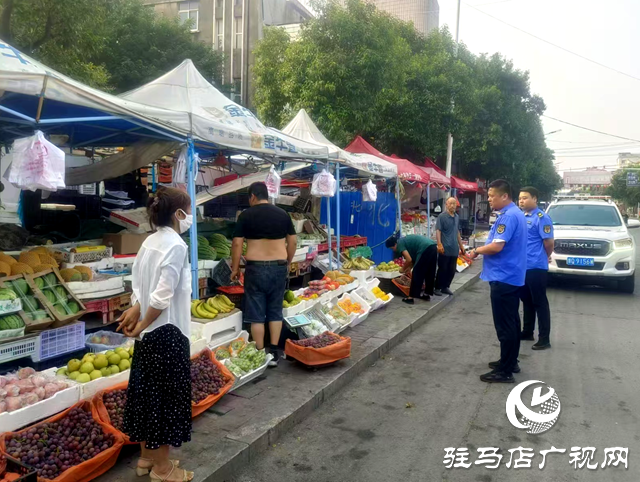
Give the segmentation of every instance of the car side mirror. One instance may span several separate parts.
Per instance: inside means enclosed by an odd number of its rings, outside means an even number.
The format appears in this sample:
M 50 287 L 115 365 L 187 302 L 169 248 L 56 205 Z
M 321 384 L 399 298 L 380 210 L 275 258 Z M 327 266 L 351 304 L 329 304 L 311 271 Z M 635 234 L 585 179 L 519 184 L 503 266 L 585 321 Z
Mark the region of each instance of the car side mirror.
M 640 220 L 634 219 L 629 219 L 627 222 L 627 227 L 630 229 L 640 228 Z

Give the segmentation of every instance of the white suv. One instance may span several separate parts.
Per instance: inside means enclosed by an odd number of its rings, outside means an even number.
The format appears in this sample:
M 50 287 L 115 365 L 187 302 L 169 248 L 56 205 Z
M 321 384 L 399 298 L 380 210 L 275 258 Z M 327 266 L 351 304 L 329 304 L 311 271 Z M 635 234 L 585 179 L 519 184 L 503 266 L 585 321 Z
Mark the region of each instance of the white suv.
M 629 220 L 628 227 L 615 204 L 607 197 L 586 197 L 559 198 L 552 202 L 547 209 L 547 213 L 553 220 L 555 244 L 548 272 L 553 275 L 589 279 L 596 283 L 614 280 L 618 282 L 618 287 L 622 292 L 633 293 L 635 284 L 636 244 L 627 229 L 640 227 L 640 222 L 636 220 Z

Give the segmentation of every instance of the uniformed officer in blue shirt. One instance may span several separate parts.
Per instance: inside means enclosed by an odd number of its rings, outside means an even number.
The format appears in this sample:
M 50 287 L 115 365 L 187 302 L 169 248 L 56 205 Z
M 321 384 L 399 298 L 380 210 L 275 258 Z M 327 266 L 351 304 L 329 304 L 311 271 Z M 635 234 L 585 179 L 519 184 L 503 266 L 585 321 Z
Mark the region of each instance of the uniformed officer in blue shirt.
M 497 180 L 490 184 L 488 194 L 489 205 L 498 215 L 495 223 L 492 227 L 485 245 L 471 251 L 470 255 L 473 259 L 480 254 L 484 256 L 481 278 L 490 283 L 492 312 L 495 327 L 500 344 L 500 360 L 488 364 L 492 371 L 480 376 L 481 381 L 493 383 L 514 383 L 513 373 L 519 373 L 518 359 L 521 332 L 519 312 L 520 295 L 521 287 L 525 284 L 527 231 L 524 214 L 512 201 L 511 187 L 507 181 Z
M 550 310 L 546 292 L 549 260 L 554 248 L 554 241 L 553 224 L 551 218 L 538 208 L 538 190 L 533 187 L 526 187 L 521 189 L 519 197 L 520 208 L 524 211 L 527 224 L 528 237 L 527 246 L 527 268 L 524 288 L 521 293 L 524 311 L 524 319 L 521 340 L 534 340 L 534 333 L 536 314 L 538 318 L 538 341 L 532 347 L 535 351 L 550 348 Z

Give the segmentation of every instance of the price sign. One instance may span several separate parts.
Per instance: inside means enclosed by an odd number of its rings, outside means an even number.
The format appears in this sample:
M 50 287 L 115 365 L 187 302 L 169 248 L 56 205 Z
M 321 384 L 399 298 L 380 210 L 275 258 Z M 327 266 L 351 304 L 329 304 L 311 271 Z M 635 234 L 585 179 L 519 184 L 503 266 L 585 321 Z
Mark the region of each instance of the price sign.
M 640 183 L 639 176 L 637 172 L 628 172 L 627 175 L 627 187 L 640 187 Z

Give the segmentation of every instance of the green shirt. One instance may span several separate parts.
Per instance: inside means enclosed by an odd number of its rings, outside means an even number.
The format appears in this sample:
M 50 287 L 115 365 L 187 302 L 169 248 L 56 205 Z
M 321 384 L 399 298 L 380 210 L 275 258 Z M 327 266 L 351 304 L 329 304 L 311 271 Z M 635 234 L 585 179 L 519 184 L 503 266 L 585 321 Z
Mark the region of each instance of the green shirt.
M 401 255 L 405 250 L 408 251 L 414 265 L 417 264 L 418 261 L 423 252 L 430 246 L 436 244 L 436 242 L 425 236 L 417 235 L 409 235 L 398 240 L 396 251 Z

